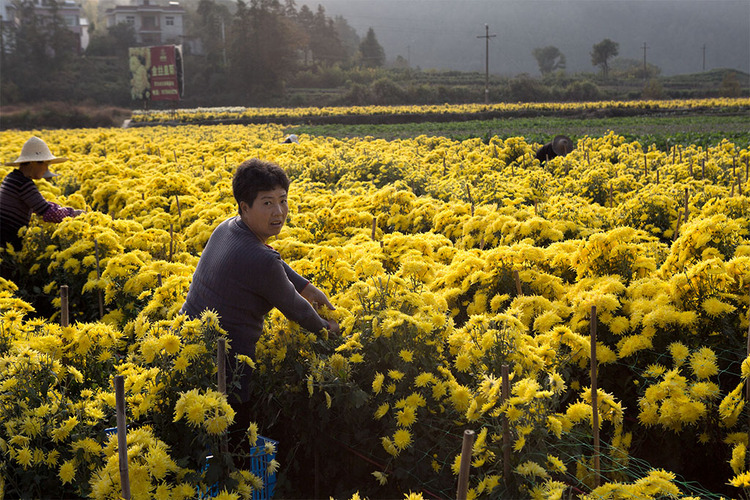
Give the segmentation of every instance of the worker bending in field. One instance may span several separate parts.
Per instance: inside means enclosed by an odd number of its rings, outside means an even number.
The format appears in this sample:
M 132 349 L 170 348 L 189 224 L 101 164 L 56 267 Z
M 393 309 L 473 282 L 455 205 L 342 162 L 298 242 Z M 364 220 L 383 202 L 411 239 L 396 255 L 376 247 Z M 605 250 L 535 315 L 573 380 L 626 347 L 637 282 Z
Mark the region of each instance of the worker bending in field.
M 62 207 L 55 203 L 47 201 L 40 192 L 33 180 L 57 176 L 49 170 L 49 165 L 67 161 L 67 158 L 54 156 L 44 141 L 37 137 L 32 137 L 23 144 L 20 156 L 15 160 L 4 164 L 17 166 L 3 180 L 0 186 L 0 258 L 4 263 L 0 263 L 0 274 L 7 279 L 13 279 L 13 271 L 1 254 L 9 243 L 15 251 L 21 251 L 22 239 L 19 235 L 19 230 L 29 224 L 33 212 L 39 215 L 47 222 L 60 222 L 66 217 L 80 215 L 83 211 L 68 207 Z
M 239 382 L 239 392 L 230 394 L 230 403 L 236 411 L 235 423 L 230 429 L 230 444 L 248 443 L 244 436 L 250 422 L 249 407 L 250 391 L 248 370 L 243 370 L 238 381 L 232 381 L 239 354 L 255 358 L 255 346 L 262 333 L 264 317 L 274 306 L 288 318 L 311 332 L 327 331 L 338 334 L 339 326 L 335 321 L 322 318 L 313 306 L 334 307 L 324 293 L 289 267 L 275 250 L 266 244 L 268 239 L 279 234 L 285 223 L 288 213 L 287 196 L 290 182 L 285 172 L 276 164 L 252 158 L 238 166 L 233 178 L 233 193 L 238 205 L 239 214 L 224 221 L 214 230 L 199 260 L 184 304 L 180 311 L 195 319 L 207 310 L 213 310 L 218 314 L 221 327 L 227 331 L 231 344 L 231 353 L 227 367 L 227 387 Z
M 558 156 L 565 156 L 573 150 L 574 146 L 571 139 L 563 135 L 557 135 L 552 141 L 546 144 L 539 149 L 536 154 L 536 158 L 543 164 L 552 159 Z

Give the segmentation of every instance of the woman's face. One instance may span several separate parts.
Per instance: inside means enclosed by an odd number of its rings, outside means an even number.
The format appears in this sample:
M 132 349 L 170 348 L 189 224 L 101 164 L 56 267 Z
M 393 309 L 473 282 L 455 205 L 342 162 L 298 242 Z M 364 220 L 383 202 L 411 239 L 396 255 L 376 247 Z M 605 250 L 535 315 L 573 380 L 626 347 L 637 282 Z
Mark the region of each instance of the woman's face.
M 285 223 L 288 214 L 287 195 L 287 191 L 281 187 L 268 191 L 260 191 L 251 206 L 244 202 L 240 203 L 241 212 L 240 217 L 247 227 L 264 243 L 271 237 L 279 234 Z
M 29 172 L 29 177 L 32 179 L 41 179 L 48 169 L 49 163 L 45 161 L 34 161 L 36 162 L 31 162 Z

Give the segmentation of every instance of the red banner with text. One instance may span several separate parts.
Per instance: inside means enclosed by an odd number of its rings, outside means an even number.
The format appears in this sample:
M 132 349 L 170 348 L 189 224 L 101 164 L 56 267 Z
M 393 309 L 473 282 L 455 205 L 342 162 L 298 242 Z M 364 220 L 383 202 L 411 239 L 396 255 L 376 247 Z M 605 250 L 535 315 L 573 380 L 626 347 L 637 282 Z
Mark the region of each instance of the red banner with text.
M 174 45 L 168 45 L 166 46 L 156 46 L 150 47 L 151 75 L 151 101 L 164 100 L 179 100 L 180 97 L 177 64 Z

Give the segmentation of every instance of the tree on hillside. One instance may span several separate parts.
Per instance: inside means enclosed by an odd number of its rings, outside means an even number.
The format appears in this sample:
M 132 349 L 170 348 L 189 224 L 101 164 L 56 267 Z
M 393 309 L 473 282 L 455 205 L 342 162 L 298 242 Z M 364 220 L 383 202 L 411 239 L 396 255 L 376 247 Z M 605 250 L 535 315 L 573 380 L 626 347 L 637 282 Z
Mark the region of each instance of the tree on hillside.
M 231 27 L 228 54 L 232 89 L 247 99 L 252 99 L 260 92 L 278 92 L 283 89 L 285 79 L 296 69 L 296 49 L 293 23 L 285 15 L 284 9 L 277 0 L 251 0 L 250 8 L 243 0 L 238 0 L 237 9 Z
M 351 27 L 343 16 L 337 15 L 333 20 L 334 28 L 342 45 L 346 59 L 350 61 L 354 60 L 357 54 L 358 48 L 361 41 L 360 38 L 355 29 Z
M 95 30 L 86 49 L 86 54 L 92 56 L 126 56 L 128 52 L 129 48 L 136 45 L 136 36 L 134 26 L 128 23 L 123 22 L 107 28 L 106 32 L 102 33 L 101 30 Z
M 45 98 L 52 99 L 56 86 L 56 78 L 66 70 L 78 49 L 77 37 L 67 26 L 59 11 L 57 2 L 50 3 L 48 13 L 41 15 L 37 10 L 33 1 L 23 0 L 14 3 L 16 10 L 16 23 L 2 23 L 2 67 L 0 71 L 0 82 L 4 89 L 19 89 L 19 99 L 32 101 Z
M 331 19 L 326 17 L 324 7 L 319 5 L 318 10 L 313 17 L 311 29 L 309 33 L 310 41 L 310 47 L 312 54 L 314 63 L 333 64 L 337 62 L 342 62 L 345 58 L 345 52 Z
M 558 69 L 565 69 L 566 65 L 566 60 L 564 56 L 556 46 L 547 46 L 540 48 L 536 48 L 531 52 L 537 61 L 541 75 L 546 75 Z
M 651 79 L 659 76 L 661 72 L 661 68 L 650 63 L 646 64 L 645 75 L 643 62 L 636 59 L 626 58 L 615 58 L 611 63 L 609 69 L 611 74 L 614 78 L 631 79 Z
M 591 54 L 590 52 L 592 65 L 601 67 L 604 78 L 607 79 L 609 67 L 608 63 L 609 59 L 618 55 L 619 51 L 619 44 L 607 38 L 599 43 L 594 45 Z
M 227 90 L 230 43 L 230 33 L 232 22 L 232 15 L 226 5 L 218 3 L 214 0 L 200 0 L 195 13 L 188 18 L 188 36 L 194 43 L 187 45 L 191 50 L 187 54 L 190 59 L 189 65 L 191 69 L 185 73 L 186 87 L 190 89 L 192 95 L 200 94 L 208 96 L 216 96 L 225 94 Z
M 364 40 L 360 43 L 359 50 L 361 63 L 366 67 L 374 68 L 383 66 L 385 62 L 385 54 L 384 50 L 377 40 L 374 30 L 370 27 Z

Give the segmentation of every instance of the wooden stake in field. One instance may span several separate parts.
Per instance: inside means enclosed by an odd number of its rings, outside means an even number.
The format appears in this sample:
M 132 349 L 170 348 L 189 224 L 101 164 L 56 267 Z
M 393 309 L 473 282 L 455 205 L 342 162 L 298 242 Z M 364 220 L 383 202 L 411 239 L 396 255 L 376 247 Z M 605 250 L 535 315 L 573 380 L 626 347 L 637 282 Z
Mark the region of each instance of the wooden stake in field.
M 466 189 L 469 201 L 471 205 L 471 216 L 474 216 L 474 212 L 475 210 L 473 198 L 471 192 L 470 186 L 467 182 L 466 187 Z
M 217 383 L 218 391 L 226 395 L 226 373 L 225 369 L 226 365 L 226 339 L 220 337 L 217 341 Z
M 170 236 L 169 257 L 169 262 L 172 262 L 173 256 L 173 248 L 174 240 L 173 225 L 174 224 L 170 223 L 170 231 L 169 229 Z
M 69 309 L 68 286 L 63 284 L 60 288 L 61 306 L 61 326 L 65 327 L 69 326 Z
M 517 295 L 519 296 L 523 296 L 522 286 L 521 285 L 519 271 L 517 270 L 513 270 L 513 275 L 515 283 Z
M 510 471 L 511 441 L 507 414 L 503 414 L 502 424 L 503 440 L 503 479 L 506 490 L 509 486 L 510 482 Z M 504 405 L 509 398 L 510 394 L 509 371 L 509 365 L 503 364 L 501 368 L 502 383 L 501 388 L 501 405 Z
M 95 259 L 97 275 L 97 280 L 101 280 L 100 262 L 98 246 L 98 242 L 95 238 L 94 242 L 95 250 Z M 100 320 L 104 315 L 102 289 L 97 287 L 98 295 L 98 300 L 99 312 Z
M 131 496 L 129 478 L 127 439 L 127 432 L 126 411 L 124 391 L 124 379 L 122 375 L 115 375 L 114 380 L 116 403 L 116 417 L 117 427 L 118 449 L 119 468 L 122 494 L 122 499 L 129 500 Z
M 371 238 L 374 242 L 376 239 L 377 219 L 377 215 L 374 215 L 372 221 L 371 236 Z
M 600 445 L 599 424 L 598 401 L 597 372 L 596 340 L 597 336 L 597 321 L 596 306 L 592 306 L 591 310 L 590 331 L 591 337 L 590 341 L 591 357 L 590 373 L 591 381 L 592 426 L 593 438 L 593 445 L 594 480 L 595 488 L 600 485 Z
M 474 438 L 475 433 L 471 430 L 465 430 L 463 436 L 462 448 L 458 483 L 457 500 L 466 500 L 468 491 L 469 481 L 469 475 L 470 471 Z

